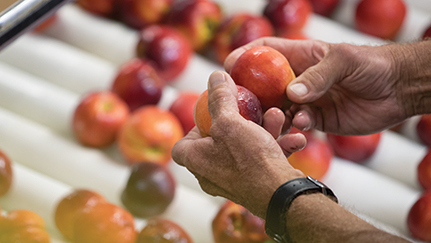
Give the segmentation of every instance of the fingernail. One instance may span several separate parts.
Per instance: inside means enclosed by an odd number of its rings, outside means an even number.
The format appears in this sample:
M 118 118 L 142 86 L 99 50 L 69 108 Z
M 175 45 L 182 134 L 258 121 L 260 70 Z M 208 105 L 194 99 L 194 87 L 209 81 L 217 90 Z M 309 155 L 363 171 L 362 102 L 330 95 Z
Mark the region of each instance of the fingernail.
M 290 88 L 296 95 L 300 96 L 304 96 L 308 93 L 308 89 L 307 88 L 304 84 L 300 83 L 295 83 L 297 84 L 293 84 Z
M 212 73 L 209 79 L 208 86 L 208 88 L 213 88 L 222 83 L 225 82 L 225 78 L 223 73 L 219 71 L 217 71 Z

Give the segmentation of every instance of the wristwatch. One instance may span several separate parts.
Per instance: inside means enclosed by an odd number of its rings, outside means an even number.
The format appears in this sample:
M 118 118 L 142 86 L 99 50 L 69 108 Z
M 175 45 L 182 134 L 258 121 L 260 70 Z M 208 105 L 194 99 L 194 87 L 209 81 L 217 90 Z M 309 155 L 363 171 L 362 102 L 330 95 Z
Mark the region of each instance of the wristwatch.
M 286 243 L 290 242 L 289 237 L 286 231 L 286 213 L 292 202 L 295 198 L 302 194 L 312 192 L 318 192 L 328 196 L 338 204 L 338 200 L 334 193 L 325 185 L 321 182 L 309 176 L 305 178 L 299 178 L 288 181 L 279 187 L 272 196 L 268 206 L 265 226 L 265 230 L 268 236 L 272 238 L 277 242 L 282 243 Z

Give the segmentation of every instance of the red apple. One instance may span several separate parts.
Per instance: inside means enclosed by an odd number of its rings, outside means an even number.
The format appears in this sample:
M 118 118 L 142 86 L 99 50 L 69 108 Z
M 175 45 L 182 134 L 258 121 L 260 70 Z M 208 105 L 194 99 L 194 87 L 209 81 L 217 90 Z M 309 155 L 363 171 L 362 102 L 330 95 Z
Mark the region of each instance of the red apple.
M 146 226 L 139 232 L 138 237 L 136 243 L 193 243 L 193 241 L 186 231 L 182 227 L 170 220 L 158 218 L 148 219 Z
M 182 33 L 170 26 L 158 25 L 151 25 L 141 30 L 139 42 L 137 48 L 137 57 L 144 58 L 151 63 L 160 77 L 165 80 L 169 81 L 175 78 L 184 70 L 188 63 L 193 52 L 191 45 Z
M 177 141 L 183 137 L 183 131 L 180 123 L 173 113 L 162 109 L 156 106 L 149 105 L 141 108 L 133 112 L 125 123 L 121 128 L 119 132 L 118 141 L 119 150 L 129 164 L 139 163 L 143 161 L 157 163 L 165 165 L 171 160 L 171 152 L 172 148 Z
M 406 8 L 405 3 L 401 0 L 361 0 L 357 6 L 356 10 L 355 21 L 357 29 L 362 32 L 371 35 L 385 39 L 393 39 L 396 35 L 401 27 L 404 21 L 406 13 Z
M 0 150 L 0 197 L 7 193 L 11 187 L 13 175 L 13 171 L 12 169 L 11 162 L 8 156 Z
M 119 10 L 119 18 L 126 24 L 131 27 L 136 29 L 140 29 L 150 24 L 160 23 L 165 16 L 169 12 L 174 0 L 118 0 Z
M 166 18 L 166 23 L 180 30 L 189 40 L 194 50 L 199 51 L 203 50 L 212 39 L 216 31 L 222 20 L 222 12 L 218 4 L 210 0 L 184 0 L 180 1 L 175 1 L 171 9 Z
M 416 202 L 409 211 L 407 220 L 407 224 L 412 236 L 420 240 L 429 242 L 431 239 L 431 190 L 423 194 Z
M 137 163 L 131 166 L 131 172 L 126 186 L 121 195 L 121 200 L 124 205 L 132 214 L 141 218 L 145 218 L 160 215 L 168 208 L 175 196 L 176 183 L 173 176 L 165 166 L 158 164 L 147 162 L 140 162 L 142 163 Z
M 216 34 L 214 38 L 213 45 L 217 59 L 219 63 L 223 63 L 228 54 L 237 48 L 242 46 L 248 43 L 261 37 L 272 36 L 274 31 L 272 26 L 268 19 L 264 16 L 254 15 L 247 13 L 237 13 L 232 16 L 224 21 L 221 25 Z
M 195 125 L 195 121 L 194 123 L 193 115 L 194 107 L 196 103 L 199 96 L 199 94 L 191 91 L 189 92 L 181 92 L 177 98 L 171 105 L 169 109 L 170 113 L 171 112 L 177 117 L 181 124 L 184 132 L 186 135 Z
M 427 115 L 422 115 L 416 127 L 417 134 L 421 141 L 426 145 L 431 147 L 431 114 L 425 114 Z
M 330 16 L 339 4 L 340 0 L 309 0 L 312 5 L 313 11 L 314 12 L 321 15 L 326 16 Z
M 423 35 L 423 39 L 427 38 L 431 38 L 431 23 L 430 26 L 424 31 Z
M 269 0 L 265 6 L 263 14 L 270 20 L 274 27 L 277 32 L 294 31 L 301 31 L 307 22 L 309 17 L 312 12 L 312 8 L 311 3 L 307 0 Z
M 237 85 L 243 86 L 256 95 L 265 109 L 273 107 L 281 107 L 287 99 L 286 92 L 286 86 L 296 77 L 287 59 L 281 53 L 270 47 L 262 46 L 257 47 L 253 47 L 243 53 L 235 62 L 231 70 L 231 76 Z
M 106 17 L 113 17 L 115 11 L 116 5 L 116 0 L 77 0 L 76 3 L 81 7 L 87 11 L 88 11 L 94 14 Z
M 263 118 L 263 114 L 261 104 L 259 100 L 256 95 L 255 95 L 247 89 L 241 86 L 237 85 L 238 94 L 237 98 L 237 102 L 240 115 L 246 119 L 254 122 L 259 125 L 262 125 Z M 200 132 L 203 137 L 210 136 L 211 118 L 208 109 L 208 89 L 199 96 L 194 109 L 194 121 Z
M 333 156 L 333 152 L 331 147 L 327 141 L 318 138 L 311 132 L 308 131 L 303 133 L 307 139 L 307 144 L 304 149 L 293 153 L 288 159 L 289 163 L 295 168 L 301 170 L 305 175 L 310 176 L 318 180 L 324 176 L 328 170 L 332 160 Z M 291 133 L 295 133 L 292 130 Z
M 107 91 L 101 91 L 99 92 L 93 92 L 84 97 L 76 108 L 73 117 L 72 126 L 74 134 L 80 143 L 87 146 L 100 148 L 111 145 L 116 139 L 117 132 L 124 123 L 129 115 L 129 110 L 125 102 L 114 93 Z
M 145 105 L 155 105 L 160 101 L 165 83 L 159 76 L 151 65 L 143 59 L 135 58 L 122 65 L 112 85 L 111 90 L 124 100 L 129 107 L 131 111 L 133 111 Z
M 427 153 L 419 164 L 417 170 L 418 180 L 420 184 L 425 191 L 431 191 L 431 150 L 429 150 L 428 153 Z
M 377 148 L 380 142 L 381 133 L 375 133 L 375 134 L 359 136 L 344 136 L 332 134 L 327 134 L 327 138 L 329 143 L 333 149 L 335 155 L 341 158 L 352 161 L 358 163 L 362 163 L 373 155 Z
M 265 224 L 264 220 L 254 215 L 245 208 L 228 200 L 221 208 L 213 220 L 212 225 L 213 236 L 215 243 L 263 243 L 270 239 L 265 232 L 264 226 Z

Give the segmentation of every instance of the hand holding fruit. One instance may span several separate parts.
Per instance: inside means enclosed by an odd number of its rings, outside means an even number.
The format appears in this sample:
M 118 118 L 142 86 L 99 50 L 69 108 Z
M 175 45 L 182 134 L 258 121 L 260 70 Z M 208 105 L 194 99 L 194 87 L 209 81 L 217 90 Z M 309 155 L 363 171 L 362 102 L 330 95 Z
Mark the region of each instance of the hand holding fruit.
M 195 175 L 204 191 L 215 196 L 222 196 L 242 205 L 258 216 L 264 217 L 269 200 L 275 190 L 287 180 L 303 176 L 301 172 L 292 168 L 287 161 L 286 157 L 274 136 L 278 137 L 277 132 L 268 132 L 262 127 L 243 118 L 239 113 L 237 102 L 237 88 L 230 76 L 223 72 L 217 71 L 210 76 L 208 94 L 208 105 L 212 124 L 210 129 L 211 137 L 202 137 L 197 127 L 193 128 L 184 138 L 177 142 L 172 151 L 173 160 L 186 167 Z M 281 112 L 275 112 L 272 108 L 264 116 L 263 125 L 276 121 L 271 127 L 278 127 L 280 132 L 284 122 L 284 117 Z M 301 135 L 289 135 L 283 141 L 288 144 L 282 147 L 292 148 L 285 153 L 291 153 L 304 146 L 305 138 Z M 265 183 L 256 183 L 256 180 L 261 181 Z M 282 115 L 280 120 L 278 115 Z

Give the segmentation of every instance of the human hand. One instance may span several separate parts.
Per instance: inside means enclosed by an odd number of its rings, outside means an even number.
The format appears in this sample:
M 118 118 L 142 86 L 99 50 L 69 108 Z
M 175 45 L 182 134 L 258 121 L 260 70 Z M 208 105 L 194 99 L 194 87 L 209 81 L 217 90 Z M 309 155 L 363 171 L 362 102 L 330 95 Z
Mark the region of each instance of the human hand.
M 263 127 L 244 119 L 239 113 L 237 103 L 237 89 L 234 82 L 226 72 L 216 71 L 209 77 L 208 98 L 209 110 L 213 124 L 210 129 L 211 137 L 202 137 L 196 126 L 183 138 L 177 143 L 172 150 L 173 160 L 186 168 L 194 174 L 203 190 L 212 196 L 221 196 L 242 205 L 259 217 L 265 218 L 267 206 L 272 195 L 279 186 L 288 180 L 304 176 L 302 172 L 293 168 L 288 162 L 286 157 L 305 146 L 306 140 L 302 134 L 289 134 L 279 137 L 285 118 L 283 112 L 278 109 L 270 109 L 265 113 Z M 268 127 L 267 131 L 264 127 Z
M 403 89 L 402 83 L 398 82 L 400 73 L 394 65 L 391 44 L 377 47 L 367 46 L 356 46 L 348 44 L 331 44 L 316 40 L 296 41 L 271 37 L 256 40 L 234 51 L 226 58 L 225 65 L 226 72 L 230 72 L 235 61 L 244 51 L 254 46 L 269 46 L 281 52 L 289 61 L 292 68 L 297 76 L 288 86 L 286 91 L 289 99 L 294 103 L 286 113 L 287 117 L 293 117 L 292 124 L 302 130 L 314 128 L 327 132 L 349 135 L 358 135 L 372 133 L 380 131 L 404 120 L 408 116 L 405 110 L 399 90 Z

